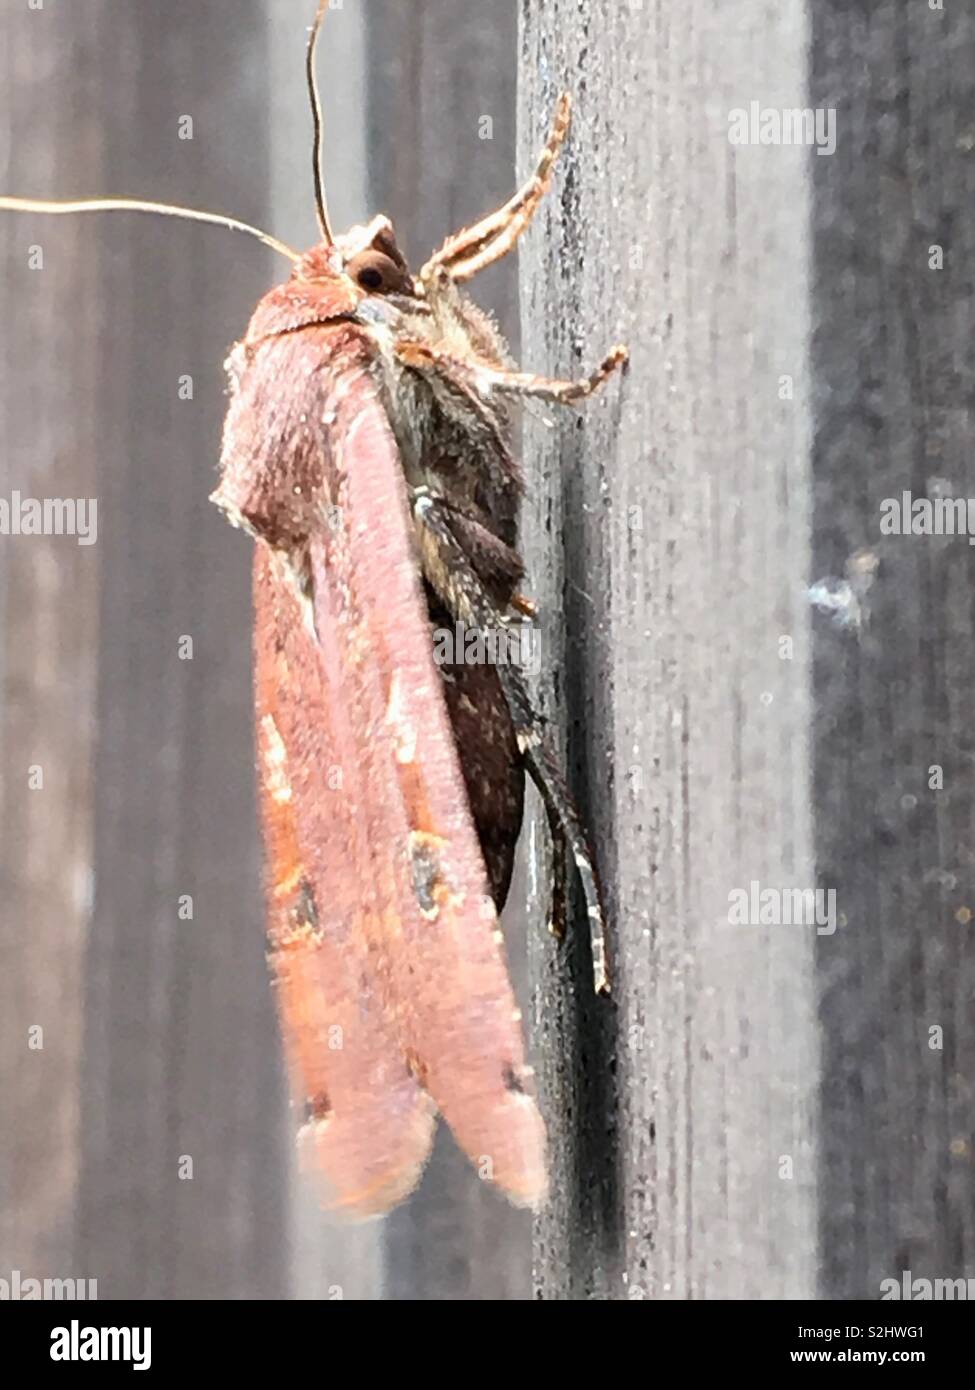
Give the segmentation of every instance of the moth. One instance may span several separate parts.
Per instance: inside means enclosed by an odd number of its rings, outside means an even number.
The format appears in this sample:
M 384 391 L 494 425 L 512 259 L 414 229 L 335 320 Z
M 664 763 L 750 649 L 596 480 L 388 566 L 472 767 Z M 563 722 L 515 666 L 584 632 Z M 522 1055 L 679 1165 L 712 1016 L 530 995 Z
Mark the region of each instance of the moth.
M 313 168 L 320 243 L 301 254 L 261 230 L 214 213 L 128 200 L 45 201 L 0 197 L 3 209 L 60 213 L 126 209 L 208 221 L 255 236 L 291 262 L 290 278 L 263 297 L 228 361 L 231 391 L 215 503 L 254 539 L 254 638 L 257 749 L 268 911 L 268 953 L 305 1158 L 319 1176 L 323 1206 L 349 1219 L 381 1215 L 413 1190 L 428 1156 L 438 1112 L 480 1172 L 519 1205 L 538 1207 L 547 1187 L 544 1126 L 534 1099 L 497 916 L 508 893 L 527 772 L 543 796 L 553 840 L 553 931 L 564 930 L 567 857 L 574 857 L 589 917 L 595 987 L 607 992 L 603 914 L 592 856 L 543 722 L 515 662 L 435 662 L 432 632 L 459 624 L 480 634 L 515 635 L 534 619 L 515 538 L 523 475 L 511 447 L 512 405 L 525 397 L 569 405 L 590 396 L 627 358 L 617 346 L 584 381 L 561 381 L 516 371 L 495 325 L 459 288 L 512 249 L 540 205 L 569 126 L 570 98 L 563 94 L 535 173 L 504 207 L 448 238 L 414 276 L 385 215 L 336 236 L 330 226 L 322 178 L 322 120 L 314 57 L 327 0 L 320 0 L 307 46 L 306 67 L 314 125 Z

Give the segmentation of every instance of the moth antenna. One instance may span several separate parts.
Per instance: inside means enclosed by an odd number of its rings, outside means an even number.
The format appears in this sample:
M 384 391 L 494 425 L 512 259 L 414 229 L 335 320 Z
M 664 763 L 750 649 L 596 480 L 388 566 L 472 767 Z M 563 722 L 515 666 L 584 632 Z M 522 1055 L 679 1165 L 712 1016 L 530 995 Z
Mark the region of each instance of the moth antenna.
M 334 240 L 329 222 L 322 169 L 323 153 L 323 116 L 315 69 L 315 58 L 318 39 L 329 0 L 319 0 L 317 13 L 310 32 L 306 58 L 306 73 L 314 127 L 313 140 L 313 173 L 317 220 L 323 242 L 330 247 Z
M 300 254 L 266 232 L 233 218 L 215 213 L 172 205 L 128 199 L 89 199 L 77 201 L 63 200 L 51 201 L 5 196 L 0 196 L 0 210 L 62 215 L 87 212 L 128 211 L 168 216 L 215 225 L 248 234 L 293 263 L 300 261 Z

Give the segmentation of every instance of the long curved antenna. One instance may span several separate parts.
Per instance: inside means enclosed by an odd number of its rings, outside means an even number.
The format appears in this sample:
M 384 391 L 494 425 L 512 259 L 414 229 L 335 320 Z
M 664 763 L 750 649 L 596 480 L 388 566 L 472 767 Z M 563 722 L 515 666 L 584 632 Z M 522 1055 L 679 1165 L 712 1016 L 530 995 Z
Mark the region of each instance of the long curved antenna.
M 296 264 L 300 259 L 300 254 L 266 232 L 235 219 L 219 214 L 172 205 L 126 199 L 97 199 L 74 201 L 60 200 L 54 201 L 5 196 L 0 196 L 0 210 L 5 210 L 60 215 L 87 212 L 116 211 L 128 211 L 168 216 L 206 223 L 245 233 L 252 236 L 277 253 Z
M 323 121 L 321 104 L 315 71 L 315 58 L 318 39 L 329 0 L 319 0 L 317 13 L 310 32 L 306 57 L 306 73 L 314 127 L 313 144 L 313 173 L 317 221 L 324 244 L 331 246 L 334 240 L 329 222 L 322 169 L 323 143 Z

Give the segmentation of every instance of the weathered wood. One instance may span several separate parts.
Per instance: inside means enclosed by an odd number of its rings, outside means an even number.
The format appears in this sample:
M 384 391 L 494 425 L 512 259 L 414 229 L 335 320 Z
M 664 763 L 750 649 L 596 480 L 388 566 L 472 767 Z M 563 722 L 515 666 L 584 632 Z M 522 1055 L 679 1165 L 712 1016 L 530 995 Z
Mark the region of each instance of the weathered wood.
M 822 1293 L 837 1298 L 877 1298 L 883 1278 L 969 1278 L 975 1268 L 972 1102 L 975 1073 L 973 914 L 975 910 L 975 801 L 970 707 L 975 675 L 975 550 L 961 537 L 879 534 L 884 498 L 972 496 L 973 409 L 972 305 L 975 294 L 975 171 L 972 154 L 975 83 L 975 18 L 970 7 L 880 4 L 812 6 L 811 101 L 837 110 L 837 153 L 814 161 L 814 313 L 811 376 L 815 430 L 814 574 L 844 577 L 851 556 L 868 549 L 880 564 L 868 595 L 869 623 L 859 630 L 816 618 L 814 662 L 816 704 L 813 728 L 817 863 L 835 893 L 844 923 L 818 950 L 822 997 L 821 1198 Z
M 92 822 L 90 812 L 100 548 L 65 536 L 0 536 L 0 977 L 3 994 L 0 1012 L 0 1269 L 30 1275 L 71 1274 L 72 1230 L 80 1139 L 83 970 L 90 920 Z M 99 372 L 91 344 L 111 330 L 104 277 L 81 224 L 53 227 L 35 218 L 2 223 L 0 419 L 0 497 L 96 497 L 101 418 L 94 398 Z M 103 179 L 106 153 L 96 138 L 79 157 L 77 112 L 98 100 L 99 68 L 94 38 L 52 41 L 55 15 L 5 5 L 0 13 L 0 87 L 3 93 L 5 139 L 0 144 L 0 187 L 44 188 L 84 173 Z M 29 790 L 30 766 L 40 768 L 44 787 Z M 39 247 L 44 265 L 30 268 L 30 247 Z M 50 104 L 52 88 L 65 94 L 64 103 Z
M 806 153 L 796 149 L 732 146 L 727 114 L 756 95 L 768 106 L 796 106 L 804 87 L 804 12 L 801 4 L 682 7 L 556 0 L 521 7 L 521 163 L 529 169 L 562 85 L 575 94 L 575 126 L 551 196 L 522 253 L 523 360 L 539 371 L 577 376 L 618 339 L 632 347 L 630 374 L 552 430 L 531 418 L 526 453 L 531 498 L 529 561 L 547 623 L 556 676 L 543 684 L 567 736 L 576 792 L 595 830 L 614 932 L 615 998 L 607 1005 L 592 998 L 584 916 L 564 953 L 548 942 L 537 946 L 542 1097 L 553 1128 L 554 1201 L 536 1224 L 536 1289 L 542 1298 L 805 1297 L 815 1288 L 816 1220 L 812 1136 L 816 1053 L 813 928 L 729 925 L 729 893 L 756 880 L 773 887 L 813 885 L 808 785 L 809 617 L 803 597 L 808 555 Z M 794 400 L 780 399 L 783 374 L 795 382 Z M 544 918 L 544 884 L 533 915 Z

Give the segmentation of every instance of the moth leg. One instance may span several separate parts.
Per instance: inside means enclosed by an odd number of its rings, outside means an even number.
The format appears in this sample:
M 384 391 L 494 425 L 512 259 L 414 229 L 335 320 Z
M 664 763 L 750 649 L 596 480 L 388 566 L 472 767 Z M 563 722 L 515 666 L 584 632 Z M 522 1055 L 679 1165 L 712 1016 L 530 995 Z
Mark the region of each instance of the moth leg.
M 560 943 L 565 939 L 567 926 L 567 908 L 568 842 L 560 820 L 547 804 L 546 808 L 552 851 L 552 889 L 548 930 Z
M 537 616 L 537 608 L 533 601 L 526 596 L 520 593 L 516 593 L 512 595 L 510 602 L 512 607 L 525 617 L 530 618 Z
M 456 357 L 428 345 L 410 340 L 399 340 L 394 347 L 395 354 L 403 365 L 420 371 L 437 372 L 468 380 L 474 387 L 484 387 L 515 396 L 540 398 L 559 404 L 572 404 L 593 395 L 617 369 L 628 360 L 628 350 L 622 345 L 615 345 L 595 370 L 588 376 L 576 381 L 554 379 L 530 373 L 514 372 L 479 360 Z
M 550 185 L 554 163 L 568 133 L 571 113 L 571 97 L 564 91 L 559 98 L 551 130 L 533 175 L 503 207 L 472 226 L 450 236 L 421 269 L 419 279 L 426 283 L 445 270 L 456 283 L 465 281 L 507 254 L 530 223 Z
M 542 797 L 553 837 L 553 887 L 552 930 L 555 935 L 564 934 L 565 910 L 565 849 L 571 850 L 586 903 L 595 989 L 600 995 L 611 992 L 607 965 L 605 921 L 594 864 L 583 828 L 560 769 L 544 717 L 535 710 L 519 670 L 509 662 L 499 661 L 497 668 L 525 766 Z M 421 540 L 421 552 L 429 579 L 455 618 L 474 630 L 516 630 L 520 624 L 499 612 L 454 536 L 445 509 L 426 487 L 419 487 L 413 493 L 413 513 L 427 541 Z
M 623 345 L 615 345 L 599 365 L 588 377 L 575 381 L 570 381 L 548 378 L 530 373 L 522 373 L 499 371 L 493 384 L 498 391 L 517 396 L 541 398 L 559 404 L 569 404 L 591 397 L 628 358 L 628 351 Z
M 611 981 L 607 964 L 605 920 L 591 852 L 581 823 L 548 738 L 546 728 L 538 715 L 531 736 L 538 742 L 525 750 L 526 767 L 546 806 L 553 848 L 553 888 L 549 930 L 559 941 L 565 938 L 567 914 L 567 856 L 571 851 L 585 899 L 589 931 L 595 993 L 605 996 L 611 994 Z

